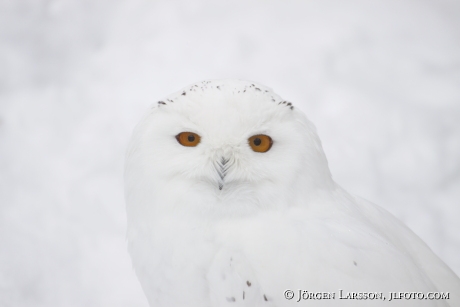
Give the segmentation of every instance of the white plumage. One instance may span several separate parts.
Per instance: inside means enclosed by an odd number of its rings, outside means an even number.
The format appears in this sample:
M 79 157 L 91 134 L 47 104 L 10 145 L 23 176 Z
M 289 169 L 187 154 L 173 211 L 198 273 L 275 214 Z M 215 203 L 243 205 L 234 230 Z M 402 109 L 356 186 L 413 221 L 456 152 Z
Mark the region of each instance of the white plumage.
M 238 306 L 374 306 L 460 306 L 460 280 L 415 234 L 382 208 L 346 192 L 333 181 L 315 128 L 300 111 L 264 86 L 237 80 L 203 81 L 184 89 L 153 106 L 135 129 L 126 158 L 125 188 L 127 205 L 129 250 L 136 273 L 151 306 L 181 307 Z M 392 292 L 449 292 L 449 299 L 428 300 L 406 299 L 388 301 Z M 267 135 L 274 141 L 267 152 L 255 152 L 247 140 L 254 135 Z M 335 299 L 298 301 L 299 288 L 311 292 L 336 292 Z M 386 300 L 339 299 L 341 289 L 343 295 L 352 292 L 382 292 Z M 177 137 L 183 131 L 201 137 L 197 146 L 182 146 Z M 295 295 L 290 301 L 283 295 L 287 289 L 293 290 Z

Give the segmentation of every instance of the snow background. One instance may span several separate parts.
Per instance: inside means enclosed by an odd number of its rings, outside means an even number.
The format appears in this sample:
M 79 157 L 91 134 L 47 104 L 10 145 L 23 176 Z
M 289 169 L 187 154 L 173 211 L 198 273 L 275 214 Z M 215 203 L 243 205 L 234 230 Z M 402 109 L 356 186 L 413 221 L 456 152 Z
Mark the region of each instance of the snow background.
M 230 1 L 52 0 L 1 0 L 0 5 L 0 306 L 148 306 L 132 269 L 125 242 L 125 217 L 122 182 L 124 153 L 132 129 L 150 104 L 191 83 L 210 78 L 242 78 L 265 84 L 304 111 L 317 127 L 335 180 L 347 189 L 384 207 L 406 223 L 459 275 L 460 268 L 460 0 L 403 0 Z

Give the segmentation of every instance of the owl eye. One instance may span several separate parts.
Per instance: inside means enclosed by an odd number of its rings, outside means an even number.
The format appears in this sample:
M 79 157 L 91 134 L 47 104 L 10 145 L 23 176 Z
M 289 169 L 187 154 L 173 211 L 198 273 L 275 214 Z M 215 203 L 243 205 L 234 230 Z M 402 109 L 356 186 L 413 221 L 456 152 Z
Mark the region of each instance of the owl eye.
M 182 132 L 175 136 L 177 140 L 181 145 L 189 147 L 193 147 L 197 146 L 200 142 L 201 137 L 197 134 L 192 132 Z
M 272 139 L 269 136 L 260 134 L 262 135 L 255 135 L 249 138 L 248 141 L 250 146 L 253 151 L 258 152 L 267 152 L 271 147 L 273 143 Z

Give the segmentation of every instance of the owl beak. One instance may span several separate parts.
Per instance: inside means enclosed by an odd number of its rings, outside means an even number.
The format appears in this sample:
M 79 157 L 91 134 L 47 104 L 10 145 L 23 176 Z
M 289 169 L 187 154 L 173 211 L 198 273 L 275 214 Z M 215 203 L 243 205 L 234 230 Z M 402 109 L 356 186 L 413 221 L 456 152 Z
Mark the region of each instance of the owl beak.
M 227 164 L 229 161 L 230 160 L 223 157 L 221 157 L 221 160 L 216 164 L 218 165 L 217 170 L 218 174 L 220 179 L 219 178 L 218 184 L 219 190 L 222 190 L 224 185 L 224 181 L 228 168 L 229 165 Z

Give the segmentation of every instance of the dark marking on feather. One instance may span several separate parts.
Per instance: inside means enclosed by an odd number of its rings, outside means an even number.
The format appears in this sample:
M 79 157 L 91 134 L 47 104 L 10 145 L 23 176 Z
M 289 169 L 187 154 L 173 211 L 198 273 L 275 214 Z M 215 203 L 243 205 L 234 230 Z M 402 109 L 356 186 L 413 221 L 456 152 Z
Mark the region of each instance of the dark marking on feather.
M 353 261 L 353 263 L 356 267 L 357 266 L 357 262 L 355 261 Z
M 233 297 L 227 298 L 229 297 L 226 298 L 228 302 L 235 302 L 236 301 L 235 297 Z
M 185 90 L 181 95 L 185 96 L 186 94 Z
M 246 282 L 246 283 L 249 288 L 251 286 L 251 282 L 249 281 Z
M 265 294 L 263 296 L 265 301 L 269 301 L 268 300 Z
M 291 102 L 283 101 L 282 101 L 277 104 L 279 105 L 284 104 L 290 108 L 292 111 L 294 107 L 293 106 Z
M 243 301 L 245 298 L 245 291 L 243 291 Z

